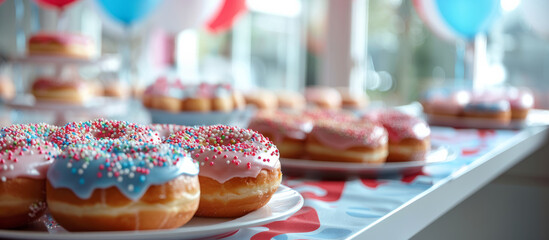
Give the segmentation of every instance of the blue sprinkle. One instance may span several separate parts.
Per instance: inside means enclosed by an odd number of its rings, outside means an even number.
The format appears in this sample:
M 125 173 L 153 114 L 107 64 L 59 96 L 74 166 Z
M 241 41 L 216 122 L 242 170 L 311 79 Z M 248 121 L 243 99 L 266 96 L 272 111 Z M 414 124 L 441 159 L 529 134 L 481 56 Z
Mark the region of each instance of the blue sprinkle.
M 85 179 L 81 178 L 80 177 L 79 182 L 82 186 L 83 185 L 85 181 L 83 180 Z
M 144 175 L 141 175 L 139 179 L 141 182 L 145 182 L 146 178 Z
M 77 170 L 76 168 L 72 168 L 71 171 L 71 173 L 76 174 Z

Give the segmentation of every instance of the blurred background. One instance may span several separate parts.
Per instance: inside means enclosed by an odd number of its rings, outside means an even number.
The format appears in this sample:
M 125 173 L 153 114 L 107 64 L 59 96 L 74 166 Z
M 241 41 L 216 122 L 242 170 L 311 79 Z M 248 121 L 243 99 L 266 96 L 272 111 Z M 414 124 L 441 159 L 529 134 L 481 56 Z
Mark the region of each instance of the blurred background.
M 1 74 L 23 83 L 18 85 L 18 91 L 25 91 L 25 82 L 29 82 L 28 69 L 20 69 L 7 59 L 25 54 L 27 38 L 35 32 L 59 30 L 59 24 L 65 30 L 91 36 L 99 50 L 98 56 L 113 56 L 113 60 L 103 64 L 80 69 L 79 74 L 86 79 L 107 79 L 114 76 L 121 63 L 120 53 L 128 47 L 131 59 L 129 83 L 136 95 L 161 75 L 176 75 L 190 82 L 217 81 L 216 79 L 229 79 L 237 88 L 245 90 L 260 87 L 274 90 L 285 89 L 300 91 L 311 85 L 348 86 L 361 88 L 373 101 L 380 100 L 389 105 L 401 105 L 417 100 L 423 91 L 431 87 L 452 84 L 460 67 L 459 48 L 464 44 L 460 37 L 443 35 L 445 31 L 430 23 L 429 11 L 422 8 L 426 1 L 378 0 L 290 0 L 271 1 L 267 0 L 227 1 L 222 0 L 144 1 L 151 8 L 139 16 L 124 22 L 105 9 L 103 1 L 87 0 L 71 1 L 65 6 L 57 8 L 32 0 L 5 0 L 0 6 L 0 55 L 4 60 Z M 541 16 L 527 12 L 538 8 L 536 4 L 546 5 L 543 1 L 529 0 L 497 0 L 497 15 L 483 33 L 485 54 L 482 64 L 484 78 L 479 79 L 484 85 L 507 84 L 535 88 L 536 108 L 549 108 L 549 101 L 545 93 L 549 90 L 549 46 L 544 23 L 547 19 L 534 19 Z M 542 26 L 531 26 L 540 21 Z M 476 41 L 476 36 L 465 41 Z

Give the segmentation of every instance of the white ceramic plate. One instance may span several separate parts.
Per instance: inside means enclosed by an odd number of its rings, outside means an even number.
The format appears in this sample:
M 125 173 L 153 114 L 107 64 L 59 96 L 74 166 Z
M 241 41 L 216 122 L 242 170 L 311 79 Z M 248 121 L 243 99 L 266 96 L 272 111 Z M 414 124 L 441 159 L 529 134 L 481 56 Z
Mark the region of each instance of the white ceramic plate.
M 243 110 L 237 110 L 230 112 L 221 112 L 215 111 L 203 113 L 197 112 L 187 112 L 173 113 L 165 111 L 153 109 L 148 109 L 151 115 L 153 123 L 164 124 L 175 124 L 191 126 L 198 125 L 210 125 L 219 124 L 243 127 L 247 126 L 251 118 L 255 112 L 255 108 L 248 107 Z
M 336 162 L 281 158 L 281 165 L 285 174 L 290 175 L 313 177 L 345 178 L 352 176 L 377 177 L 389 175 L 403 174 L 404 175 L 417 173 L 421 171 L 424 166 L 442 163 L 454 160 L 457 156 L 458 152 L 454 149 L 447 146 L 433 145 L 430 152 L 427 155 L 425 161 L 401 162 L 392 162 L 381 164 L 353 163 L 345 162 Z
M 44 230 L 30 230 L 26 231 L 20 230 L 0 230 L 0 238 L 13 239 L 99 239 L 187 239 L 206 238 L 221 234 L 232 232 L 242 228 L 262 225 L 288 217 L 298 211 L 303 205 L 304 201 L 302 196 L 296 191 L 288 187 L 281 185 L 278 190 L 267 204 L 263 207 L 240 218 L 203 218 L 195 217 L 183 227 L 171 230 L 108 232 L 92 232 L 72 233 L 64 231 L 57 231 L 54 233 L 49 233 Z

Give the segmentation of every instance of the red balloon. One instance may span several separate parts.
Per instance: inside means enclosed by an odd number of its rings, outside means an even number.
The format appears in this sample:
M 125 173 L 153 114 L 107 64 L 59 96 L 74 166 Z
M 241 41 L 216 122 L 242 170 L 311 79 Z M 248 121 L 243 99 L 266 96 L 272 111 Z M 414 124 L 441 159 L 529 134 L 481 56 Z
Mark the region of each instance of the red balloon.
M 68 5 L 73 3 L 74 2 L 78 1 L 76 0 L 36 0 L 36 2 L 45 7 L 53 7 L 61 10 Z
M 245 12 L 247 8 L 246 7 L 246 0 L 224 0 L 221 9 L 215 14 L 213 18 L 207 21 L 207 29 L 212 32 L 218 32 L 226 30 L 230 28 L 239 15 Z

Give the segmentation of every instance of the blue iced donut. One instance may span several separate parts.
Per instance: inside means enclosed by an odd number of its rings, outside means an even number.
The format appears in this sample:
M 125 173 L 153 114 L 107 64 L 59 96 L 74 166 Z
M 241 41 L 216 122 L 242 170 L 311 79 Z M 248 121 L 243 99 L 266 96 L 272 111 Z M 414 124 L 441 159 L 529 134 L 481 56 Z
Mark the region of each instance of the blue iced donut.
M 47 201 L 51 214 L 58 223 L 69 231 L 109 231 L 177 228 L 186 223 L 194 214 L 198 206 L 200 191 L 198 180 L 198 166 L 183 148 L 167 144 L 151 144 L 115 139 L 105 139 L 82 144 L 70 144 L 57 157 L 47 173 Z

